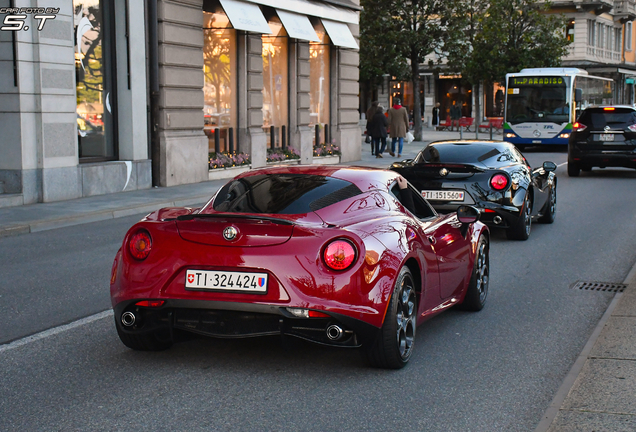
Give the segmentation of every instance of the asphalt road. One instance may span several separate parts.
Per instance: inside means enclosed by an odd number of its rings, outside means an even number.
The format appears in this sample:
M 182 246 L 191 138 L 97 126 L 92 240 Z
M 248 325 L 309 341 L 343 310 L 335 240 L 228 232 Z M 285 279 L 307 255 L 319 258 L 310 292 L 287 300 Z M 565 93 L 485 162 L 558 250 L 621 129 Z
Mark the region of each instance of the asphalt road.
M 563 165 L 558 168 L 558 213 L 554 225 L 535 224 L 527 242 L 507 241 L 503 232 L 493 230 L 490 291 L 487 305 L 479 314 L 451 310 L 418 327 L 414 354 L 407 368 L 395 372 L 366 368 L 356 350 L 330 349 L 299 341 L 283 348 L 276 338 L 236 340 L 199 339 L 179 344 L 162 353 L 141 353 L 128 350 L 118 340 L 110 314 L 60 329 L 56 326 L 109 309 L 108 281 L 112 260 L 127 228 L 138 218 L 132 217 L 0 239 L 0 343 L 17 340 L 13 345 L 0 346 L 0 430 L 139 430 L 330 431 L 334 430 L 527 431 L 534 428 L 612 298 L 611 294 L 571 290 L 569 285 L 581 279 L 621 283 L 636 260 L 636 202 L 633 198 L 636 170 L 595 170 L 570 180 Z M 533 166 L 549 159 L 560 165 L 566 161 L 565 153 L 537 153 L 525 152 Z M 42 337 L 26 340 L 22 337 L 50 329 Z

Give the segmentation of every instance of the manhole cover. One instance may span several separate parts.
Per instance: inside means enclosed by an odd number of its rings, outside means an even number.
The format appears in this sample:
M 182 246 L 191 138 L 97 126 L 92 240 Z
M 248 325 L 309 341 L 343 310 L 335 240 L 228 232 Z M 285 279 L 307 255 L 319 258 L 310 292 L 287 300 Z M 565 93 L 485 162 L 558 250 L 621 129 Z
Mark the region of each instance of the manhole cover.
M 592 281 L 578 281 L 571 285 L 571 289 L 576 289 L 590 291 L 596 291 L 618 293 L 624 291 L 627 285 L 619 283 L 615 283 Z

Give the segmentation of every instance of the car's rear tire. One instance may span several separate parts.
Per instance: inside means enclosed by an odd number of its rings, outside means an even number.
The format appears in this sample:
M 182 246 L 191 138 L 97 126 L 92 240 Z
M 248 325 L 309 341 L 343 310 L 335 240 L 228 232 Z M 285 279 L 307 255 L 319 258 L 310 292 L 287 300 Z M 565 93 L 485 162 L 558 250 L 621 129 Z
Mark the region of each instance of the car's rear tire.
M 143 351 L 161 351 L 170 348 L 173 344 L 173 342 L 168 331 L 158 331 L 140 334 L 136 334 L 126 333 L 120 329 L 120 325 L 116 322 L 115 324 L 119 338 L 124 345 L 134 350 Z
M 513 224 L 506 232 L 507 238 L 515 240 L 527 240 L 529 237 L 531 229 L 531 224 L 532 220 L 531 216 L 532 206 L 532 201 L 528 193 L 524 201 L 520 214 L 518 218 Z
M 557 194 L 556 191 L 556 184 L 553 184 L 552 189 L 551 187 L 550 193 L 544 214 L 538 221 L 544 223 L 549 223 L 549 224 L 553 223 L 556 217 Z
M 579 165 L 573 162 L 569 161 L 568 160 L 567 167 L 568 177 L 578 177 L 580 173 L 580 169 Z
M 413 276 L 407 267 L 403 267 L 398 276 L 396 282 L 386 314 L 383 325 L 373 343 L 364 350 L 370 364 L 375 367 L 394 369 L 402 368 L 408 363 L 414 347 L 417 317 L 417 301 Z
M 484 306 L 487 298 L 489 277 L 489 245 L 486 237 L 481 236 L 478 243 L 476 256 L 471 277 L 464 300 L 458 307 L 463 310 L 472 311 L 480 311 Z

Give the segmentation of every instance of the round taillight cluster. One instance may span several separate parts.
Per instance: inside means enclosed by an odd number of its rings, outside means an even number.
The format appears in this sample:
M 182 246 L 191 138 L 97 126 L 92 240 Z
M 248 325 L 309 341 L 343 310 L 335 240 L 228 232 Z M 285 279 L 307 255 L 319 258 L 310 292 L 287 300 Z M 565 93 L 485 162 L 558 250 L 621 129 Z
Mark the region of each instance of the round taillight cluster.
M 341 239 L 330 242 L 324 250 L 323 258 L 327 267 L 333 270 L 345 270 L 351 266 L 355 260 L 356 256 L 356 251 L 353 245 L 349 241 Z
M 140 230 L 131 236 L 129 242 L 129 250 L 131 254 L 135 259 L 142 260 L 146 258 L 149 254 L 151 250 L 152 246 L 152 241 L 149 233 L 144 230 Z
M 490 179 L 490 184 L 492 188 L 498 191 L 504 190 L 508 185 L 509 180 L 507 176 L 503 174 L 496 174 Z

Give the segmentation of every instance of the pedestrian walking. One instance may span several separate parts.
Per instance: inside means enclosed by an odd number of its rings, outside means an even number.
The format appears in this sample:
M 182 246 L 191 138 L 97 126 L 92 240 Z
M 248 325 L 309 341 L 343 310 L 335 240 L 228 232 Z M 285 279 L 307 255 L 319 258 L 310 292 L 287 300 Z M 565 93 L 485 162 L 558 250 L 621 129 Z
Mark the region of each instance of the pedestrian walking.
M 459 132 L 460 127 L 459 126 L 459 120 L 461 116 L 461 108 L 456 103 L 456 101 L 453 101 L 450 109 L 451 127 L 451 131 L 454 130 L 454 126 L 457 125 L 457 129 Z
M 404 139 L 409 128 L 409 124 L 408 113 L 405 107 L 402 107 L 400 99 L 395 99 L 393 107 L 390 108 L 388 114 L 389 132 L 391 136 L 391 146 L 390 155 L 395 157 L 395 148 L 396 140 L 398 143 L 398 147 L 397 156 L 400 157 L 403 150 L 403 145 Z
M 376 158 L 383 158 L 382 153 L 386 150 L 387 140 L 386 142 L 388 121 L 385 115 L 382 106 L 378 106 L 376 109 L 376 113 L 371 117 L 371 121 L 367 123 L 367 132 L 372 138 L 372 145 L 374 148 Z M 380 147 L 380 143 L 382 143 L 382 147 Z
M 438 101 L 433 108 L 432 111 L 432 126 L 437 127 L 435 126 L 439 125 L 439 110 L 440 112 L 439 106 L 440 108 L 440 104 Z
M 372 118 L 375 114 L 379 105 L 379 101 L 373 101 L 370 106 L 366 112 L 367 126 L 366 124 L 367 136 L 371 136 L 369 132 L 369 122 L 370 124 Z M 371 154 L 374 155 L 374 144 L 372 138 L 370 142 L 371 146 Z

